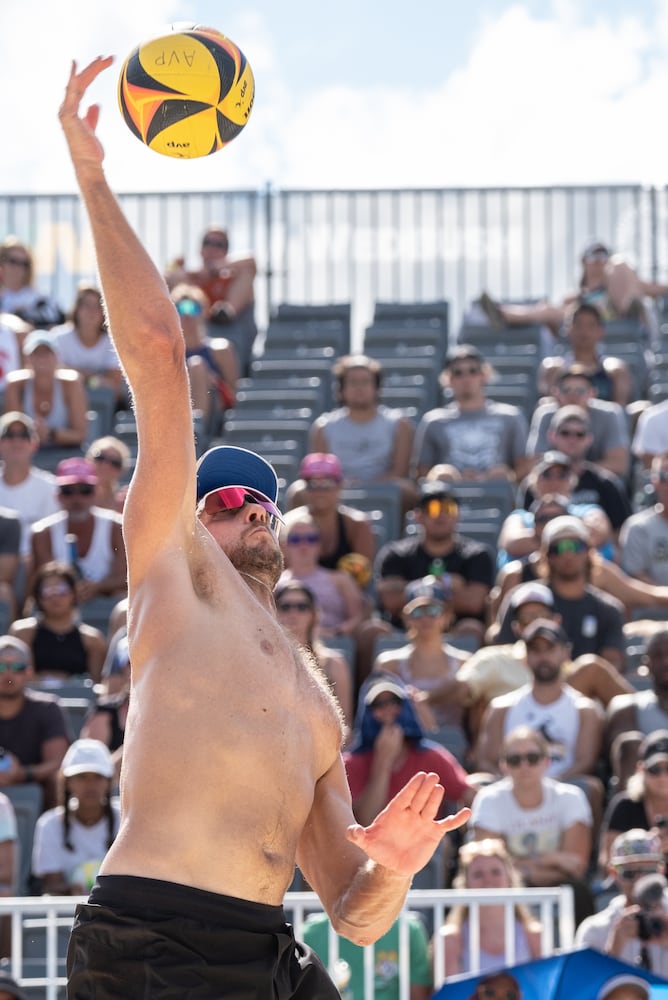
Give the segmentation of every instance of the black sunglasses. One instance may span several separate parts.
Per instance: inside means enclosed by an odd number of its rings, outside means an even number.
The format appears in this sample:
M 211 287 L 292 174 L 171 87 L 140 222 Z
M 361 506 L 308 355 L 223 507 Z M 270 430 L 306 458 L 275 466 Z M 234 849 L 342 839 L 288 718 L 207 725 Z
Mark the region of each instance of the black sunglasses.
M 524 761 L 531 766 L 536 766 L 542 760 L 544 755 L 537 751 L 531 752 L 531 751 L 524 754 L 518 753 L 512 753 L 505 755 L 505 761 L 508 766 L 512 768 L 518 768 Z
M 74 484 L 69 484 L 61 486 L 59 490 L 60 495 L 67 497 L 77 496 L 91 496 L 94 492 L 95 488 L 94 485 L 87 483 L 78 483 Z
M 122 459 L 105 453 L 101 451 L 96 451 L 90 456 L 95 463 L 106 463 L 117 469 L 121 469 L 123 465 Z

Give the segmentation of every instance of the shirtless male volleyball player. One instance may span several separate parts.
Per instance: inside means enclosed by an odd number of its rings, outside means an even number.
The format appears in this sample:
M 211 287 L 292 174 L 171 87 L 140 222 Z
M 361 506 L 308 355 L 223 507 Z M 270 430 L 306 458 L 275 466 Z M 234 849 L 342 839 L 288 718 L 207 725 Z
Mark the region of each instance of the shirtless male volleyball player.
M 337 991 L 313 954 L 295 942 L 281 906 L 297 863 L 322 902 L 336 930 L 360 945 L 374 941 L 392 925 L 401 908 L 413 874 L 425 865 L 446 832 L 464 823 L 470 811 L 437 821 L 443 790 L 434 774 L 417 774 L 368 828 L 355 824 L 340 751 L 341 725 L 337 707 L 314 671 L 304 662 L 275 619 L 272 590 L 282 568 L 275 532 L 276 476 L 258 455 L 237 448 L 214 448 L 196 463 L 185 351 L 177 314 L 164 282 L 124 216 L 102 173 L 103 150 L 95 135 L 98 107 L 78 116 L 85 90 L 113 60 L 99 57 L 79 73 L 74 63 L 59 115 L 93 231 L 101 282 L 113 339 L 132 390 L 139 437 L 138 460 L 123 512 L 129 579 L 129 639 L 133 683 L 124 749 L 121 826 L 88 902 L 78 909 L 68 955 L 69 997 L 84 1000 L 167 998 L 336 997 Z

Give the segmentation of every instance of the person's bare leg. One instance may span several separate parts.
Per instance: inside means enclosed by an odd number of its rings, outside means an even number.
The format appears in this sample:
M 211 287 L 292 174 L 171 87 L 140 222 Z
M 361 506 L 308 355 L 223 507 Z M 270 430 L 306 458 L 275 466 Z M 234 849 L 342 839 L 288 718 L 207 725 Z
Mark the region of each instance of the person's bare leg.
M 620 317 L 626 315 L 633 300 L 642 300 L 642 291 L 640 281 L 635 271 L 623 260 L 617 260 L 613 258 L 609 263 L 606 271 L 608 296 L 611 306 Z
M 188 364 L 193 410 L 199 410 L 204 416 L 208 415 L 211 406 L 210 391 L 210 380 L 206 366 L 200 357 L 193 357 L 188 359 Z
M 564 321 L 565 311 L 562 307 L 546 303 L 531 305 L 501 305 L 500 308 L 508 324 L 512 326 L 519 325 L 543 325 L 548 327 L 556 337 Z

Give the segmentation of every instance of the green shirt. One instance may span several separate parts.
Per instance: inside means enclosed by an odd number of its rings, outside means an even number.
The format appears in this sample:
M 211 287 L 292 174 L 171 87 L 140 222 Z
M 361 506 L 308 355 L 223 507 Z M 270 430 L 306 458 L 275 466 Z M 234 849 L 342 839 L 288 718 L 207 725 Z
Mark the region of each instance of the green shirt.
M 396 920 L 391 928 L 375 943 L 374 966 L 375 1000 L 399 1000 L 399 924 Z M 432 976 L 428 951 L 428 939 L 423 923 L 417 914 L 409 912 L 408 917 L 410 973 L 409 980 L 411 985 L 432 985 Z M 364 1000 L 364 949 L 339 936 L 339 957 L 349 964 L 351 971 L 349 990 L 352 1000 Z M 328 941 L 329 921 L 325 913 L 310 915 L 303 926 L 303 939 L 317 954 L 325 966 L 329 965 Z

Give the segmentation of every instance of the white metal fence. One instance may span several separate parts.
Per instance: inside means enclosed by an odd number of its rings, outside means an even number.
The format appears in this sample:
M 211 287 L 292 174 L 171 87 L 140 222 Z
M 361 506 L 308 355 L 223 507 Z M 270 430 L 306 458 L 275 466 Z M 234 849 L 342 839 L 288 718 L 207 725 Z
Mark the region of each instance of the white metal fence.
M 411 890 L 399 921 L 399 966 L 400 1000 L 409 1000 L 409 931 L 406 913 L 417 910 L 428 915 L 428 924 L 437 929 L 442 925 L 448 908 L 464 903 L 469 909 L 472 972 L 478 971 L 480 950 L 484 945 L 479 932 L 479 908 L 487 904 L 503 904 L 505 908 L 505 959 L 508 966 L 514 963 L 516 947 L 514 909 L 519 903 L 527 904 L 541 921 L 543 928 L 541 951 L 544 956 L 572 949 L 574 934 L 573 889 L 566 886 L 540 889 L 454 890 Z M 42 896 L 0 899 L 0 916 L 9 916 L 11 923 L 11 972 L 36 999 L 61 1000 L 65 995 L 65 958 L 68 938 L 77 898 L 71 897 Z M 294 925 L 296 937 L 300 939 L 304 921 L 309 914 L 323 911 L 316 894 L 308 892 L 293 892 L 286 895 L 284 904 L 287 917 Z M 374 999 L 374 945 L 366 947 L 364 956 L 365 1000 Z M 444 948 L 434 948 L 434 987 L 438 989 L 447 974 L 444 964 Z M 329 927 L 329 968 L 339 957 L 339 939 Z

